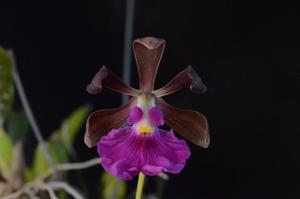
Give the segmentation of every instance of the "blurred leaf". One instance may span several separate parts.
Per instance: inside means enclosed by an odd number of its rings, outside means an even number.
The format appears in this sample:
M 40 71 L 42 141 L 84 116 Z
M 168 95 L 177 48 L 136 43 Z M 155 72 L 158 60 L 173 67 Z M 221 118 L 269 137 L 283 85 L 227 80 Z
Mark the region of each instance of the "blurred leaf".
M 49 169 L 50 167 L 48 163 L 48 161 L 44 154 L 43 150 L 41 146 L 42 145 L 38 145 L 36 149 L 35 150 L 33 162 L 33 174 L 34 178 L 38 176 Z
M 12 165 L 13 153 L 13 147 L 12 142 L 9 137 L 6 133 L 3 128 L 0 128 L 0 173 L 5 177 L 9 172 Z
M 88 106 L 81 106 L 71 113 L 70 115 L 63 123 L 60 131 L 62 138 L 63 141 L 68 150 L 71 150 L 73 144 L 75 139 L 83 124 L 86 120 L 88 114 L 90 110 L 90 107 Z
M 51 155 L 55 163 L 63 163 L 67 162 L 69 158 L 68 157 L 68 153 L 62 141 L 60 140 L 55 141 L 57 142 L 50 142 L 48 145 Z
M 4 48 L 0 47 L 0 115 L 1 119 L 2 119 L 4 112 L 9 111 L 13 100 L 13 95 L 14 91 L 13 86 L 13 63 L 9 54 Z
M 48 142 L 46 143 L 51 155 L 51 156 L 56 164 L 60 163 L 64 163 L 68 161 L 69 157 L 69 152 L 71 149 L 76 136 L 78 133 L 83 123 L 86 119 L 88 113 L 90 109 L 88 106 L 81 106 L 73 112 L 70 115 L 62 124 L 61 130 L 55 131 L 51 136 Z M 50 166 L 44 154 L 40 145 L 35 150 L 33 162 L 33 174 L 34 178 L 40 175 L 50 169 Z M 30 171 L 27 172 L 28 177 L 32 177 Z
M 44 154 L 41 144 L 40 146 L 39 144 L 35 151 L 33 163 L 33 168 L 34 178 L 42 174 L 50 169 L 50 166 L 46 157 Z M 57 141 L 47 142 L 46 144 L 49 150 L 51 156 L 56 164 L 59 163 L 64 163 L 68 161 L 68 156 L 67 152 L 62 143 L 56 140 Z
M 29 167 L 25 167 L 24 172 L 25 181 L 28 182 L 34 180 L 35 174 L 34 175 L 34 170 Z
M 103 199 L 121 199 L 125 198 L 126 190 L 126 183 L 113 176 L 112 176 L 106 172 L 103 172 L 101 179 L 102 189 L 99 189 L 103 191 L 102 192 Z
M 8 116 L 7 119 L 7 126 L 8 132 L 10 136 L 14 143 L 15 142 L 20 140 L 24 140 L 24 139 L 29 128 L 29 124 L 25 113 L 24 112 L 24 111 L 17 112 L 11 111 Z

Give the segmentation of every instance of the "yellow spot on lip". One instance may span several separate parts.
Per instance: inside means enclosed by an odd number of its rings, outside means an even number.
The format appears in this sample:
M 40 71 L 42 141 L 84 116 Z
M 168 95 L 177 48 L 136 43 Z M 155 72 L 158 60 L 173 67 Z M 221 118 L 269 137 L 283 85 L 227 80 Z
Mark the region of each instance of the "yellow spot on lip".
M 153 132 L 153 128 L 151 126 L 147 126 L 141 125 L 143 126 L 138 127 L 138 129 L 137 129 L 139 133 L 152 133 Z

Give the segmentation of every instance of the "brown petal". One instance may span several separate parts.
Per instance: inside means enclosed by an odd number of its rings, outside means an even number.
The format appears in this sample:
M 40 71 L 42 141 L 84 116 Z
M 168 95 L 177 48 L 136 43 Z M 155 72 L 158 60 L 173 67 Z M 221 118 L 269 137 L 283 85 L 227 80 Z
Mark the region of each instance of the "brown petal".
M 177 91 L 181 89 L 189 87 L 190 90 L 196 93 L 202 93 L 206 92 L 207 88 L 199 76 L 191 66 L 189 66 L 179 73 L 168 83 L 163 87 L 160 89 L 156 90 L 152 92 L 155 96 L 159 97 L 168 95 Z
M 149 92 L 153 90 L 157 71 L 165 46 L 165 40 L 155 38 L 151 37 L 146 37 L 144 38 L 136 39 L 133 43 L 133 49 L 137 66 L 138 70 L 139 78 L 139 83 L 140 89 L 144 92 Z
M 100 110 L 94 112 L 88 117 L 86 125 L 86 130 L 84 138 L 85 143 L 88 147 L 92 147 L 96 145 L 100 138 L 108 133 L 113 129 L 122 127 L 126 122 L 127 119 L 129 115 L 129 113 L 133 106 L 135 106 L 136 100 L 135 96 L 128 101 L 128 103 L 120 107 L 112 109 L 108 109 Z
M 140 94 L 140 91 L 129 86 L 122 81 L 113 73 L 104 66 L 102 66 L 102 67 L 96 74 L 89 85 L 87 87 L 87 92 L 89 92 L 91 94 L 96 94 L 102 91 L 103 87 L 103 86 L 115 91 L 118 92 L 122 93 L 127 95 L 136 96 Z
M 164 101 L 163 99 L 159 98 L 158 97 L 156 102 L 158 107 L 160 108 L 164 115 L 164 119 L 167 125 L 186 138 L 195 144 L 200 146 L 204 148 L 206 148 L 209 146 L 210 140 L 208 129 L 208 125 L 206 117 L 200 113 L 192 110 L 183 109 L 179 109 L 171 106 Z

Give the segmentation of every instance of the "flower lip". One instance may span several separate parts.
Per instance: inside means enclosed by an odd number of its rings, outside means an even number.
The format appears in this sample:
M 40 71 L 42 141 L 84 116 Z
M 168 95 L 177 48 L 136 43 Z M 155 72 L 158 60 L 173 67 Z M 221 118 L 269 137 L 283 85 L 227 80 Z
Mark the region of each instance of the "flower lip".
M 133 125 L 133 127 L 138 134 L 143 135 L 152 135 L 154 132 L 156 128 L 156 126 L 155 126 L 148 121 L 150 120 L 144 119 L 143 120 Z
M 129 116 L 127 120 L 127 124 L 130 125 L 132 125 L 138 122 L 142 119 L 143 115 L 143 113 L 142 109 L 137 106 L 135 106 L 130 112 Z
M 105 169 L 107 171 L 111 174 L 118 177 L 123 180 L 130 180 L 140 172 L 150 176 L 157 175 L 162 172 L 165 172 L 177 174 L 184 168 L 186 161 L 190 155 L 190 151 L 188 146 L 184 140 L 180 140 L 176 138 L 172 130 L 168 132 L 157 128 L 157 133 L 155 133 L 151 136 L 141 136 L 135 133 L 133 128 L 113 129 L 108 135 L 103 137 L 98 143 L 98 154 L 102 159 L 101 163 Z
M 148 112 L 148 116 L 150 121 L 156 126 L 162 126 L 164 123 L 163 114 L 159 108 L 155 106 L 156 107 L 151 108 Z

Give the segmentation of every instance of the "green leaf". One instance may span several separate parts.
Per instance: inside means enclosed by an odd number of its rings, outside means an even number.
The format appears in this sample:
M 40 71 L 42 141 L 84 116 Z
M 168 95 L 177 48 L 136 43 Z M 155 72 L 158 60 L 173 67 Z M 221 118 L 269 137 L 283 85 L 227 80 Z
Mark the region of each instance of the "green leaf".
M 64 163 L 68 161 L 68 155 L 67 151 L 62 143 L 56 140 L 54 141 L 47 142 L 45 143 L 55 164 L 57 164 Z M 50 169 L 50 166 L 46 157 L 44 153 L 41 145 L 38 145 L 38 146 L 35 151 L 33 163 L 33 169 L 34 177 L 37 177 Z
M 71 150 L 73 144 L 77 135 L 81 128 L 83 124 L 86 120 L 88 114 L 90 110 L 90 107 L 88 106 L 81 106 L 71 113 L 69 117 L 63 121 L 60 132 L 62 139 L 63 142 L 68 150 Z
M 7 126 L 8 132 L 14 143 L 15 142 L 20 140 L 24 140 L 24 139 L 29 128 L 29 124 L 25 113 L 23 112 L 25 111 L 16 112 L 12 111 L 8 114 L 7 121 Z
M 29 167 L 25 167 L 24 172 L 25 181 L 28 182 L 33 181 L 35 176 L 34 171 L 33 169 Z
M 0 47 L 0 116 L 3 121 L 3 117 L 2 119 L 4 113 L 10 110 L 14 95 L 13 82 L 13 62 L 10 55 L 9 54 L 4 48 Z
M 5 175 L 8 171 L 9 172 L 12 165 L 13 153 L 13 146 L 12 142 L 10 138 L 6 133 L 3 128 L 0 128 L 0 173 L 1 173 Z
M 68 152 L 65 147 L 62 141 L 61 140 L 57 140 L 54 142 L 50 142 L 48 145 L 50 152 L 51 155 L 55 163 L 63 163 L 67 162 L 69 158 L 68 157 Z
M 103 199 L 121 199 L 125 198 L 126 190 L 126 183 L 113 176 L 112 176 L 106 172 L 103 172 L 101 179 L 102 188 L 99 190 L 102 190 L 102 193 Z
M 51 136 L 49 140 L 46 144 L 53 160 L 56 164 L 63 163 L 67 162 L 69 158 L 69 153 L 72 147 L 72 145 L 83 123 L 86 119 L 88 113 L 90 109 L 88 106 L 82 106 L 72 112 L 68 118 L 64 121 L 60 130 L 54 132 Z M 48 162 L 42 150 L 41 146 L 38 146 L 35 151 L 33 163 L 33 168 L 34 178 L 40 175 L 44 172 L 50 169 Z
M 33 162 L 33 174 L 34 178 L 40 175 L 44 172 L 50 169 L 50 167 L 47 159 L 44 153 L 41 145 L 38 145 L 36 149 L 35 150 Z

